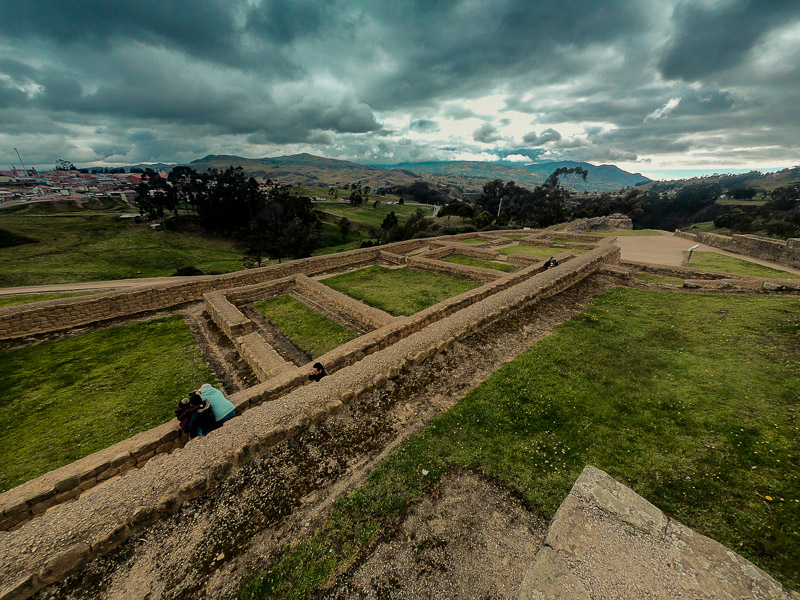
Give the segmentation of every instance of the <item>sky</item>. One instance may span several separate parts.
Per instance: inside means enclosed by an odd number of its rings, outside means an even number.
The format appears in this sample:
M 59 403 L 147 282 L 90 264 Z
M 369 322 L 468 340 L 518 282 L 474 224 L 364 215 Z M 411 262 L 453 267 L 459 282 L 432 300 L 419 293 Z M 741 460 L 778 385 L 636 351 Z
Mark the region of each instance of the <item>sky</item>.
M 50 166 L 60 157 L 81 166 L 190 161 L 209 154 L 233 154 L 251 158 L 306 153 L 369 164 L 454 160 L 525 162 L 552 160 L 574 160 L 613 165 L 659 179 L 691 174 L 791 167 L 800 164 L 800 3 L 796 0 L 544 0 L 358 0 L 195 0 L 139 0 L 127 3 L 98 0 L 27 0 L 23 3 L 0 0 L 0 170 L 20 165 L 13 148 L 18 148 L 26 165 Z

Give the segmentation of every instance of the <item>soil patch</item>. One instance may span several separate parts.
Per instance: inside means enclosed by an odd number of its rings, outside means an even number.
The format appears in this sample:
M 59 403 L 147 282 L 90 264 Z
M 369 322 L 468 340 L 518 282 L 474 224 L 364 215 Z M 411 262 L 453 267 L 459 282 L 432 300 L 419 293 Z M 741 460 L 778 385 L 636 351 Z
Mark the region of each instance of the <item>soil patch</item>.
M 362 564 L 340 579 L 335 587 L 321 594 L 321 598 L 335 600 L 358 599 L 453 598 L 514 598 L 528 568 L 546 533 L 548 521 L 529 512 L 512 494 L 472 473 L 457 472 L 443 479 L 432 495 L 418 503 L 399 527 L 392 538 L 380 544 Z

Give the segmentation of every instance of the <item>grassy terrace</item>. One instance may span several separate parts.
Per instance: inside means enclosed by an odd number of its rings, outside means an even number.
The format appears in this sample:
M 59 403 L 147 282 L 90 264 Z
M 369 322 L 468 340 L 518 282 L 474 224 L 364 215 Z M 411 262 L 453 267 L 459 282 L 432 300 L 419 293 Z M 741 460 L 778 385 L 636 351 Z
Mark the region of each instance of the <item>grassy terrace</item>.
M 483 238 L 477 237 L 473 237 L 475 238 L 471 238 L 462 240 L 458 240 L 458 243 L 469 244 L 481 244 L 488 243 L 488 240 Z
M 80 292 L 57 293 L 35 294 L 0 297 L 0 308 L 36 302 L 62 298 L 66 298 L 101 293 L 96 291 Z
M 17 235 L 32 238 L 39 242 L 0 248 L 0 287 L 171 275 L 181 267 L 194 266 L 206 273 L 227 272 L 242 269 L 241 252 L 234 249 L 232 241 L 199 234 L 151 230 L 147 225 L 136 225 L 119 220 L 119 211 L 85 210 L 41 203 L 0 211 L 0 228 Z
M 432 208 L 428 206 L 390 204 L 382 203 L 373 209 L 371 204 L 358 207 L 345 203 L 330 202 L 314 203 L 314 208 L 341 217 L 346 217 L 353 222 L 369 225 L 380 226 L 387 215 L 393 211 L 401 223 L 418 209 L 422 209 L 428 217 L 432 214 Z
M 371 266 L 360 270 L 335 276 L 322 280 L 324 284 L 374 307 L 381 309 L 395 316 L 410 316 L 443 300 L 480 286 L 477 282 L 463 280 L 436 274 L 405 269 L 389 269 L 379 266 Z
M 524 245 L 518 245 L 498 249 L 497 251 L 502 254 L 508 255 L 517 254 L 522 254 L 547 258 L 564 252 L 568 252 L 576 254 L 581 254 L 589 251 L 588 250 L 574 249 L 569 249 L 554 247 L 548 247 Z
M 320 356 L 346 342 L 356 338 L 358 334 L 342 326 L 308 307 L 288 294 L 284 294 L 268 300 L 255 303 L 254 306 L 294 344 L 315 359 Z
M 792 298 L 709 296 L 617 289 L 602 295 L 584 312 L 502 368 L 389 457 L 370 476 L 363 487 L 338 499 L 328 522 L 313 535 L 285 552 L 282 559 L 269 571 L 246 582 L 239 598 L 311 598 L 315 590 L 366 553 L 371 544 L 392 532 L 398 520 L 452 468 L 469 469 L 501 483 L 522 496 L 530 509 L 550 519 L 586 463 L 601 468 L 683 523 L 726 544 L 796 590 L 800 585 L 800 500 L 800 442 L 796 383 L 800 374 L 800 300 Z
M 0 352 L 0 405 L 6 417 L 0 424 L 0 492 L 170 420 L 178 400 L 203 383 L 216 381 L 181 316 L 175 316 L 102 330 L 80 336 Z
M 694 268 L 715 271 L 768 278 L 782 278 L 795 279 L 800 278 L 800 275 L 787 271 L 780 270 L 765 266 L 759 264 L 714 252 L 694 252 L 691 261 L 686 265 Z M 688 257 L 688 251 L 683 254 Z
M 486 268 L 497 270 L 504 272 L 508 272 L 512 271 L 514 267 L 513 265 L 500 263 L 458 255 L 454 255 L 443 259 L 443 261 L 462 265 Z

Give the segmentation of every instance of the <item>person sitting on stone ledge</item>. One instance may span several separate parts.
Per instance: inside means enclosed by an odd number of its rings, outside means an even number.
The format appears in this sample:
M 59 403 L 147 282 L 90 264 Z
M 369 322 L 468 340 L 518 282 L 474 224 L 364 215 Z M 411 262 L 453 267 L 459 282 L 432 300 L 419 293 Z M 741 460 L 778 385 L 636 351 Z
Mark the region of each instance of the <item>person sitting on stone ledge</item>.
M 209 403 L 214 416 L 215 422 L 212 428 L 216 429 L 220 427 L 227 421 L 237 416 L 237 412 L 235 407 L 224 395 L 220 390 L 207 383 L 202 385 L 200 389 L 196 393 L 200 395 L 203 400 Z
M 558 266 L 558 262 L 554 256 L 551 256 L 548 261 L 544 264 L 544 270 L 545 270 Z
M 185 433 L 189 434 L 190 438 L 201 437 L 210 431 L 213 424 L 213 418 L 209 403 L 203 401 L 197 393 L 192 393 L 189 398 L 184 398 L 179 402 L 178 406 L 175 410 L 176 417 L 179 421 L 180 429 Z
M 318 382 L 324 377 L 330 375 L 330 374 L 324 367 L 320 362 L 316 362 L 313 366 L 310 374 L 308 377 L 309 380 Z

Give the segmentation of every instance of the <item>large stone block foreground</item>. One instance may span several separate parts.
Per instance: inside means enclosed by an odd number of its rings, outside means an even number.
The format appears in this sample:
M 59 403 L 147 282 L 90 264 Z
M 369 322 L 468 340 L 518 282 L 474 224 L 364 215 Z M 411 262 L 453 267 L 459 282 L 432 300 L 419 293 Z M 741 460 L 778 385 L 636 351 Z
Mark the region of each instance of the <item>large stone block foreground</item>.
M 537 554 L 521 586 L 518 596 L 519 600 L 604 599 L 764 599 L 799 600 L 800 595 L 783 587 L 766 573 L 721 544 L 671 519 L 650 503 L 600 470 L 587 466 L 558 510 L 551 524 L 543 546 Z

